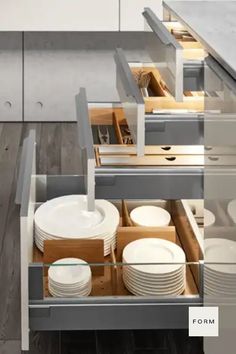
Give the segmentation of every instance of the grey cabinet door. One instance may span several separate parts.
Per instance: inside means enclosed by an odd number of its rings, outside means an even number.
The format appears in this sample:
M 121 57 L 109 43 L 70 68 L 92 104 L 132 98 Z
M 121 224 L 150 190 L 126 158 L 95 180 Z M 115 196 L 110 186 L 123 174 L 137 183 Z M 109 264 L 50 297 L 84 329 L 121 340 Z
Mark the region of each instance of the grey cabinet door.
M 115 49 L 118 47 L 123 47 L 129 58 L 142 60 L 146 60 L 145 51 L 145 43 L 146 37 L 138 33 L 123 33 L 99 32 L 95 33 L 81 32 L 26 32 L 24 38 L 24 116 L 26 121 L 76 121 L 75 106 L 75 95 L 78 94 L 80 87 L 86 87 L 87 93 L 88 101 L 102 103 L 119 101 L 119 96 L 116 87 L 116 68 L 114 58 Z
M 19 32 L 0 32 L 0 121 L 22 121 L 22 71 L 23 73 L 22 64 L 22 34 Z

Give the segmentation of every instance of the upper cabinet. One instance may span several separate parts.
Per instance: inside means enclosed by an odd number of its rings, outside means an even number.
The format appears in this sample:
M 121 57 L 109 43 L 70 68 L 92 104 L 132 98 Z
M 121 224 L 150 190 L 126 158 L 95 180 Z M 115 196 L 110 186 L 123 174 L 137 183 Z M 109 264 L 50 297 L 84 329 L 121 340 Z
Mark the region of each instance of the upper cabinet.
M 100 0 L 98 1 L 90 0 L 22 0 L 5 0 L 1 2 L 0 21 L 0 31 L 119 31 L 119 0 Z
M 147 7 L 153 10 L 153 11 L 158 17 L 158 18 L 162 20 L 163 16 L 162 0 L 120 0 L 120 31 L 148 31 L 149 28 L 142 14 L 145 7 Z

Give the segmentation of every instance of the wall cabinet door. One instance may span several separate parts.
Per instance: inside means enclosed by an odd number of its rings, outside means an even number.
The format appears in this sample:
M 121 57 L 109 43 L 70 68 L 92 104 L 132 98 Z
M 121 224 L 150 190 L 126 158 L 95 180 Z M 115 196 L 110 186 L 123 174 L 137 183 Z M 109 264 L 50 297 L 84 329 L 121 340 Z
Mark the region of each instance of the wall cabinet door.
M 0 121 L 22 121 L 22 33 L 17 33 L 4 32 L 0 34 Z
M 119 0 L 100 0 L 98 1 L 90 0 L 22 0 L 5 0 L 1 2 L 0 21 L 0 30 L 5 31 L 76 31 L 119 31 Z
M 142 13 L 145 7 L 151 8 L 158 17 L 159 19 L 163 19 L 163 13 L 162 0 L 120 0 L 120 31 L 144 31 L 148 30 L 148 27 Z

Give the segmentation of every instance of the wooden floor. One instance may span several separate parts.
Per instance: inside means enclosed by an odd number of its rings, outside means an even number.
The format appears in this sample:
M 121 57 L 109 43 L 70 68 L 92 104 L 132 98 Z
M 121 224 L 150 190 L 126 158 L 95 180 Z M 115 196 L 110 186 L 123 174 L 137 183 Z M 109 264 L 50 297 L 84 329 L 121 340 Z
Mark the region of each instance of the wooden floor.
M 20 354 L 20 290 L 19 247 L 20 243 L 19 236 L 19 209 L 14 203 L 18 170 L 23 140 L 27 135 L 30 129 L 36 129 L 37 149 L 37 173 L 42 174 L 76 174 L 81 172 L 78 163 L 77 129 L 73 123 L 0 123 L 0 354 Z M 92 332 L 32 333 L 30 354 L 147 354 L 201 354 L 201 341 L 197 339 L 189 339 L 185 331 L 138 331 Z

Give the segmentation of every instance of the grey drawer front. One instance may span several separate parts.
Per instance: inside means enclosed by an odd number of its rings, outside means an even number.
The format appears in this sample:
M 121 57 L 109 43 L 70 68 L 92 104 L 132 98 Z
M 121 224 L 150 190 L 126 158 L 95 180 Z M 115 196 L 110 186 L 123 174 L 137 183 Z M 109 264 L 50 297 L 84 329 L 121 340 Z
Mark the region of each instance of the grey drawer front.
M 138 173 L 137 170 L 125 169 L 100 169 L 96 170 L 95 182 L 96 186 L 95 194 L 96 198 L 101 199 L 167 199 L 171 200 L 178 199 L 203 199 L 203 176 L 204 178 L 203 168 L 195 168 L 185 169 L 175 168 L 171 169 L 163 168 L 153 169 L 148 171 L 142 170 Z M 47 183 L 48 197 L 53 198 L 61 196 L 63 190 L 63 195 L 78 193 L 84 193 L 85 189 L 83 176 L 47 176 Z
M 73 305 L 40 306 L 30 307 L 29 313 L 30 315 L 30 330 L 73 330 L 116 329 L 135 329 L 184 328 L 188 328 L 188 309 L 189 305 L 193 306 L 200 305 L 199 303 L 190 303 L 188 304 L 165 304 L 115 304 Z
M 171 93 L 177 101 L 183 101 L 183 92 L 184 88 L 183 81 L 183 66 L 184 62 L 183 57 L 183 48 L 153 12 L 150 8 L 146 8 L 143 14 L 148 24 L 151 28 L 153 32 L 153 37 L 148 41 L 147 46 L 147 50 L 151 60 L 155 63 L 157 67 L 160 72 L 163 79 L 166 83 Z
M 155 118 L 151 116 L 146 116 L 145 127 L 145 139 L 146 145 L 204 145 L 204 120 L 203 116 L 188 117 L 186 116 L 178 117 L 180 116 L 167 116 L 163 115 Z

